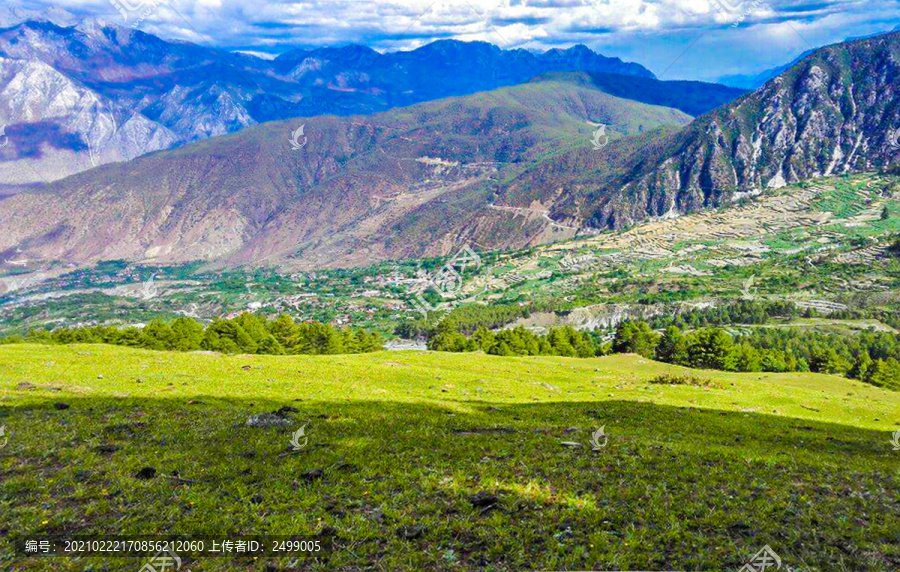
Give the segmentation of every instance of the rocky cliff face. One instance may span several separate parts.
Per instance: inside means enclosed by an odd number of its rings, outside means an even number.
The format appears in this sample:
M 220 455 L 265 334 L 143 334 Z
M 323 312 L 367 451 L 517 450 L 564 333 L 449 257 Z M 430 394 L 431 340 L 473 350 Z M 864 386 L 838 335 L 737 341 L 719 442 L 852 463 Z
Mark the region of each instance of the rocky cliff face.
M 588 200 L 562 202 L 553 215 L 563 217 L 577 213 L 591 220 L 594 226 L 619 227 L 650 216 L 666 216 L 721 204 L 745 193 L 756 193 L 813 177 L 884 168 L 900 163 L 900 146 L 895 142 L 900 124 L 900 34 L 894 33 L 824 48 L 813 53 L 753 93 L 701 117 L 680 132 L 652 143 L 644 154 L 623 167 L 618 176 L 602 180 L 597 186 L 581 185 L 577 191 Z
M 149 152 L 169 147 L 178 142 L 178 137 L 166 128 L 92 91 L 39 60 L 20 60 L 0 57 L 0 125 L 4 126 L 5 143 L 0 149 L 0 182 L 11 184 L 53 181 L 109 162 L 129 160 Z

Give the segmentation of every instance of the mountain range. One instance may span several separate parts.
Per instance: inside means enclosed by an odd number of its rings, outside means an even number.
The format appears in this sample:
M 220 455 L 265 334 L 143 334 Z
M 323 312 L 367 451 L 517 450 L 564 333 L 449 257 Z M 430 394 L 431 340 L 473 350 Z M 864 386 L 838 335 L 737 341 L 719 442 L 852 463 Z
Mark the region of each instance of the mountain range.
M 778 76 L 813 52 L 815 50 L 807 50 L 789 63 L 774 67 L 755 74 L 740 74 L 724 76 L 718 79 L 718 82 L 724 85 L 732 87 L 750 90 L 756 90 L 770 80 Z
M 488 43 L 441 40 L 409 52 L 380 53 L 360 45 L 289 51 L 273 61 L 184 42 L 170 42 L 137 30 L 88 19 L 75 25 L 60 25 L 48 20 L 29 20 L 0 30 L 0 121 L 10 142 L 0 152 L 0 186 L 10 187 L 57 180 L 101 164 L 132 159 L 146 153 L 233 132 L 255 124 L 301 116 L 369 114 L 411 104 L 523 83 L 538 75 L 553 71 L 582 71 L 619 74 L 651 79 L 655 76 L 642 66 L 597 54 L 582 45 L 538 54 L 523 50 L 503 50 Z
M 814 51 L 752 93 L 711 84 L 660 81 L 650 76 L 587 71 L 545 73 L 525 83 L 363 115 L 327 115 L 272 122 L 98 168 L 0 200 L 0 261 L 25 260 L 36 266 L 64 262 L 79 265 L 116 258 L 162 265 L 192 261 L 308 268 L 362 265 L 378 260 L 443 255 L 466 243 L 484 249 L 515 248 L 628 226 L 651 217 L 667 217 L 718 206 L 780 186 L 818 176 L 898 167 L 900 108 L 896 78 L 900 76 L 900 34 L 892 33 L 833 45 Z M 347 58 L 374 69 L 370 50 L 346 49 Z M 438 48 L 454 51 L 467 45 L 440 43 Z M 306 51 L 285 60 L 309 61 Z M 504 52 L 475 45 L 486 54 Z

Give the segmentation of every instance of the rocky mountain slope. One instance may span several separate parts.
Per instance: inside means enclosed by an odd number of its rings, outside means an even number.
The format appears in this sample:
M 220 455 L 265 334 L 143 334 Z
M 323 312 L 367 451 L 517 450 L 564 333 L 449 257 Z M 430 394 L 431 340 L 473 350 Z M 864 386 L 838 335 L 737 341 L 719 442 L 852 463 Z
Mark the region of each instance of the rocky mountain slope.
M 802 60 L 815 51 L 811 49 L 804 52 L 799 56 L 787 64 L 783 64 L 754 74 L 743 74 L 727 75 L 716 78 L 719 84 L 736 88 L 751 90 L 757 89 L 773 78 L 781 74 Z M 887 33 L 884 31 L 879 33 L 861 37 L 846 38 L 845 42 L 871 38 Z M 889 31 L 896 32 L 900 32 L 900 25 Z
M 0 182 L 12 185 L 55 180 L 108 162 L 129 160 L 148 152 L 170 147 L 179 141 L 179 137 L 167 128 L 139 114 L 134 114 L 112 100 L 100 95 L 41 61 L 0 57 L 0 125 L 4 126 L 5 142 L 0 149 Z
M 648 142 L 639 153 L 620 154 L 617 169 L 571 171 L 555 182 L 566 189 L 566 199 L 556 203 L 551 216 L 557 220 L 584 219 L 589 227 L 618 228 L 652 216 L 671 216 L 719 204 L 817 176 L 895 168 L 900 162 L 900 82 L 900 33 L 894 33 L 838 44 L 817 50 L 752 94 L 702 116 L 680 132 Z M 532 184 L 526 177 L 518 185 L 528 187 Z
M 491 248 L 514 246 L 572 236 L 575 230 L 549 221 L 546 206 L 537 203 L 511 204 L 501 201 L 503 181 L 511 174 L 572 148 L 603 148 L 622 136 L 648 133 L 661 126 L 680 127 L 692 118 L 676 109 L 652 106 L 608 95 L 588 83 L 548 79 L 514 87 L 427 103 L 371 116 L 338 117 L 332 116 L 263 124 L 234 134 L 92 170 L 0 202 L 0 261 L 27 260 L 30 268 L 52 260 L 80 264 L 101 260 L 122 259 L 172 263 L 201 259 L 236 263 L 281 264 L 306 268 L 366 264 L 378 259 L 444 254 L 465 241 Z

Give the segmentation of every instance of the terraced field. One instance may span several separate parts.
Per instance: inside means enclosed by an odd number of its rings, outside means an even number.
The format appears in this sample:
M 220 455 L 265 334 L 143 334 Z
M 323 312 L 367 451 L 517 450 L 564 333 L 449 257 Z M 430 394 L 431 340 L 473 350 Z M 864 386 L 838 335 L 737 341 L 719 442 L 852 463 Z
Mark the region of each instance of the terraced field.
M 593 267 L 602 270 L 604 264 L 626 264 L 642 260 L 664 260 L 670 263 L 696 263 L 716 266 L 753 264 L 770 252 L 772 256 L 805 252 L 817 254 L 831 249 L 825 246 L 846 237 L 838 229 L 858 229 L 859 234 L 873 237 L 876 242 L 880 235 L 897 228 L 898 222 L 892 219 L 876 225 L 885 206 L 897 206 L 900 199 L 900 188 L 894 180 L 871 176 L 852 179 L 829 179 L 817 181 L 807 186 L 791 188 L 782 193 L 761 198 L 751 204 L 713 212 L 706 212 L 649 223 L 619 234 L 611 234 L 545 248 L 547 253 L 560 252 L 572 256 L 585 256 L 584 250 L 606 256 Z M 845 257 L 846 262 L 862 263 L 873 259 L 885 245 L 875 245 L 851 251 L 857 258 Z
M 627 305 L 641 299 L 644 303 L 680 301 L 689 306 L 716 304 L 747 298 L 790 301 L 825 314 L 857 305 L 864 296 L 868 305 L 897 309 L 897 272 L 891 271 L 887 249 L 900 233 L 900 186 L 896 177 L 866 176 L 827 178 L 776 192 L 733 207 L 647 223 L 621 233 L 612 233 L 536 248 L 524 255 L 508 254 L 462 290 L 467 293 L 485 291 L 485 299 L 514 301 L 562 298 L 587 311 L 594 306 L 602 315 L 611 304 Z

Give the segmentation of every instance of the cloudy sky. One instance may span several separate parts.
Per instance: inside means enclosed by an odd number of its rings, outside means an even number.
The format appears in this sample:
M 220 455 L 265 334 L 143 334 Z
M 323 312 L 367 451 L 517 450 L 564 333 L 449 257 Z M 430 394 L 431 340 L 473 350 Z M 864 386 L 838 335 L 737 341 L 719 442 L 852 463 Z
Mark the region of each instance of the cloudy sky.
M 61 8 L 80 16 L 96 16 L 118 24 L 132 25 L 139 19 L 141 29 L 158 35 L 253 52 L 277 54 L 293 47 L 361 43 L 382 51 L 414 48 L 436 39 L 484 40 L 508 48 L 548 49 L 582 43 L 602 53 L 643 64 L 664 79 L 715 79 L 724 75 L 754 73 L 788 62 L 805 50 L 845 39 L 889 30 L 900 25 L 900 0 L 645 0 L 159 0 L 7 0 L 25 10 Z

